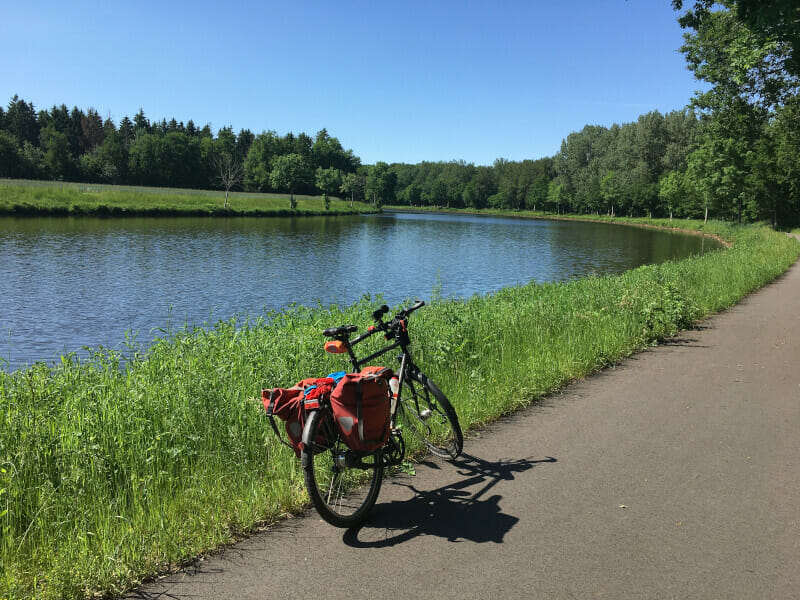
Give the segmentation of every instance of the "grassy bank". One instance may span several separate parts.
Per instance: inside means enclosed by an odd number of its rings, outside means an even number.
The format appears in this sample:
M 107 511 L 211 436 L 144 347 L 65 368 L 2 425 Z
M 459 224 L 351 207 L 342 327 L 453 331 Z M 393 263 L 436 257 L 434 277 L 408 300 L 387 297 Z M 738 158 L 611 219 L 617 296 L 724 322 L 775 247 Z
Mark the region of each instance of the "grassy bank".
M 220 322 L 211 330 L 179 331 L 160 340 L 144 355 L 99 352 L 83 363 L 66 356 L 56 368 L 40 365 L 12 374 L 0 372 L 0 524 L 0 597 L 79 598 L 99 590 L 114 593 L 134 584 L 144 577 L 232 539 L 257 525 L 301 509 L 306 501 L 299 466 L 292 452 L 276 443 L 256 396 L 262 386 L 287 385 L 309 375 L 325 374 L 342 363 L 322 351 L 321 328 L 348 322 L 366 326 L 377 300 L 366 299 L 348 308 L 295 308 L 244 323 Z M 715 223 L 705 229 L 733 242 L 732 248 L 677 262 L 642 267 L 619 276 L 595 277 L 565 283 L 521 286 L 464 301 L 437 299 L 412 317 L 411 328 L 419 363 L 452 399 L 464 426 L 476 427 L 527 404 L 573 380 L 615 362 L 706 315 L 721 310 L 782 273 L 799 256 L 800 244 L 787 236 L 757 226 L 738 228 Z M 703 223 L 681 223 L 698 229 Z
M 232 192 L 224 209 L 224 192 L 218 191 L 178 189 L 12 180 L 0 180 L 0 214 L 27 215 L 117 216 L 136 215 L 167 216 L 299 216 L 333 214 L 358 214 L 368 212 L 379 212 L 372 205 L 355 202 L 351 208 L 350 202 L 332 198 L 327 212 L 322 197 L 295 195 L 298 207 L 292 211 L 288 195 Z

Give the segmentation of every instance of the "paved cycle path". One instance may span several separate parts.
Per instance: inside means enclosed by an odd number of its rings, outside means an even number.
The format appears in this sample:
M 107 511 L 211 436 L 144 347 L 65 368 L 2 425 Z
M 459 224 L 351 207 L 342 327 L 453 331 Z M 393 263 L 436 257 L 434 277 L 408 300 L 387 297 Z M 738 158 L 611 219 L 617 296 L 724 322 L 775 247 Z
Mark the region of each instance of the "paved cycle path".
M 531 408 L 504 419 L 465 441 L 464 455 L 454 464 L 434 461 L 418 466 L 416 475 L 386 480 L 369 523 L 349 533 L 326 525 L 312 510 L 197 563 L 194 567 L 145 586 L 131 598 L 390 598 L 612 598 L 704 598 L 781 599 L 800 597 L 800 267 L 797 263 L 787 274 L 734 307 L 660 347 L 648 350 Z

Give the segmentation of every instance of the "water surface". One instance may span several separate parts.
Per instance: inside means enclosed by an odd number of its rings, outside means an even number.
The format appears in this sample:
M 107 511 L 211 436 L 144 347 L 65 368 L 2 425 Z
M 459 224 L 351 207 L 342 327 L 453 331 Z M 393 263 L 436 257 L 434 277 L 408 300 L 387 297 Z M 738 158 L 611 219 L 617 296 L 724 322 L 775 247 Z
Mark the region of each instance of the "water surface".
M 646 263 L 655 263 L 701 251 L 701 237 L 601 224 L 458 215 L 392 213 L 354 217 L 284 218 L 92 218 L 0 217 L 0 354 L 8 370 L 39 360 L 51 362 L 64 352 L 78 351 L 84 346 L 120 347 L 127 331 L 138 332 L 138 341 L 147 343 L 162 329 L 190 324 L 212 323 L 236 315 L 257 315 L 295 303 L 351 303 L 365 294 L 382 295 L 389 304 L 411 297 L 427 299 L 436 287 L 446 296 L 467 297 L 530 281 L 559 281 L 593 274 L 618 273 Z

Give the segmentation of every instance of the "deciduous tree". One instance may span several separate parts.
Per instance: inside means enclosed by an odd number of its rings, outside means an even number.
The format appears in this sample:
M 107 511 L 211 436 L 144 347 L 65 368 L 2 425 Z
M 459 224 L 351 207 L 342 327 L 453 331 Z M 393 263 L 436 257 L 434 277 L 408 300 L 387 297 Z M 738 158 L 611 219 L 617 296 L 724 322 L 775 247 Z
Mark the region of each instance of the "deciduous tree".
M 347 173 L 342 178 L 342 182 L 340 186 L 340 192 L 346 195 L 350 195 L 351 203 L 351 208 L 355 198 L 362 199 L 364 195 L 365 185 L 365 178 L 361 175 L 357 173 Z
M 290 195 L 290 208 L 295 209 L 297 205 L 294 196 L 295 191 L 309 180 L 309 175 L 308 168 L 304 159 L 300 154 L 294 153 L 276 157 L 273 163 L 273 168 L 270 177 L 271 184 L 274 188 L 285 189 L 289 191 Z
M 397 181 L 397 174 L 384 162 L 378 162 L 369 169 L 366 182 L 367 194 L 371 197 L 374 204 L 379 207 L 394 200 Z
M 315 174 L 316 186 L 323 192 L 325 209 L 328 210 L 330 205 L 329 194 L 339 189 L 341 182 L 341 171 L 332 167 L 323 169 L 322 167 L 318 167 Z
M 244 172 L 242 165 L 235 155 L 224 153 L 215 157 L 216 177 L 216 182 L 225 192 L 224 208 L 227 209 L 227 206 L 230 190 L 241 182 L 243 178 Z

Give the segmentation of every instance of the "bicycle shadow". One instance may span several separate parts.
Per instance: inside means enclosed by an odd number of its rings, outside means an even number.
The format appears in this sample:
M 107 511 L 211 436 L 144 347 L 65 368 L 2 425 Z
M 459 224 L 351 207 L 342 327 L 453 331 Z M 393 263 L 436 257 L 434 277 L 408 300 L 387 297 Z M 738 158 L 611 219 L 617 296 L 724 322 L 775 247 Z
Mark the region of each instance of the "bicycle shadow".
M 504 536 L 519 520 L 516 516 L 503 513 L 499 505 L 502 496 L 498 494 L 487 496 L 488 492 L 502 481 L 515 480 L 515 474 L 524 472 L 539 464 L 557 462 L 556 458 L 503 460 L 492 462 L 468 455 L 464 454 L 453 462 L 464 479 L 430 491 L 417 490 L 413 485 L 397 481 L 392 484 L 409 488 L 416 495 L 408 500 L 390 502 L 376 505 L 368 522 L 358 527 L 349 529 L 343 534 L 343 542 L 348 546 L 360 548 L 380 548 L 393 546 L 423 535 L 442 537 L 452 542 L 467 541 L 479 543 L 502 543 Z M 430 467 L 439 468 L 435 463 L 427 463 Z M 468 489 L 481 486 L 475 491 Z

